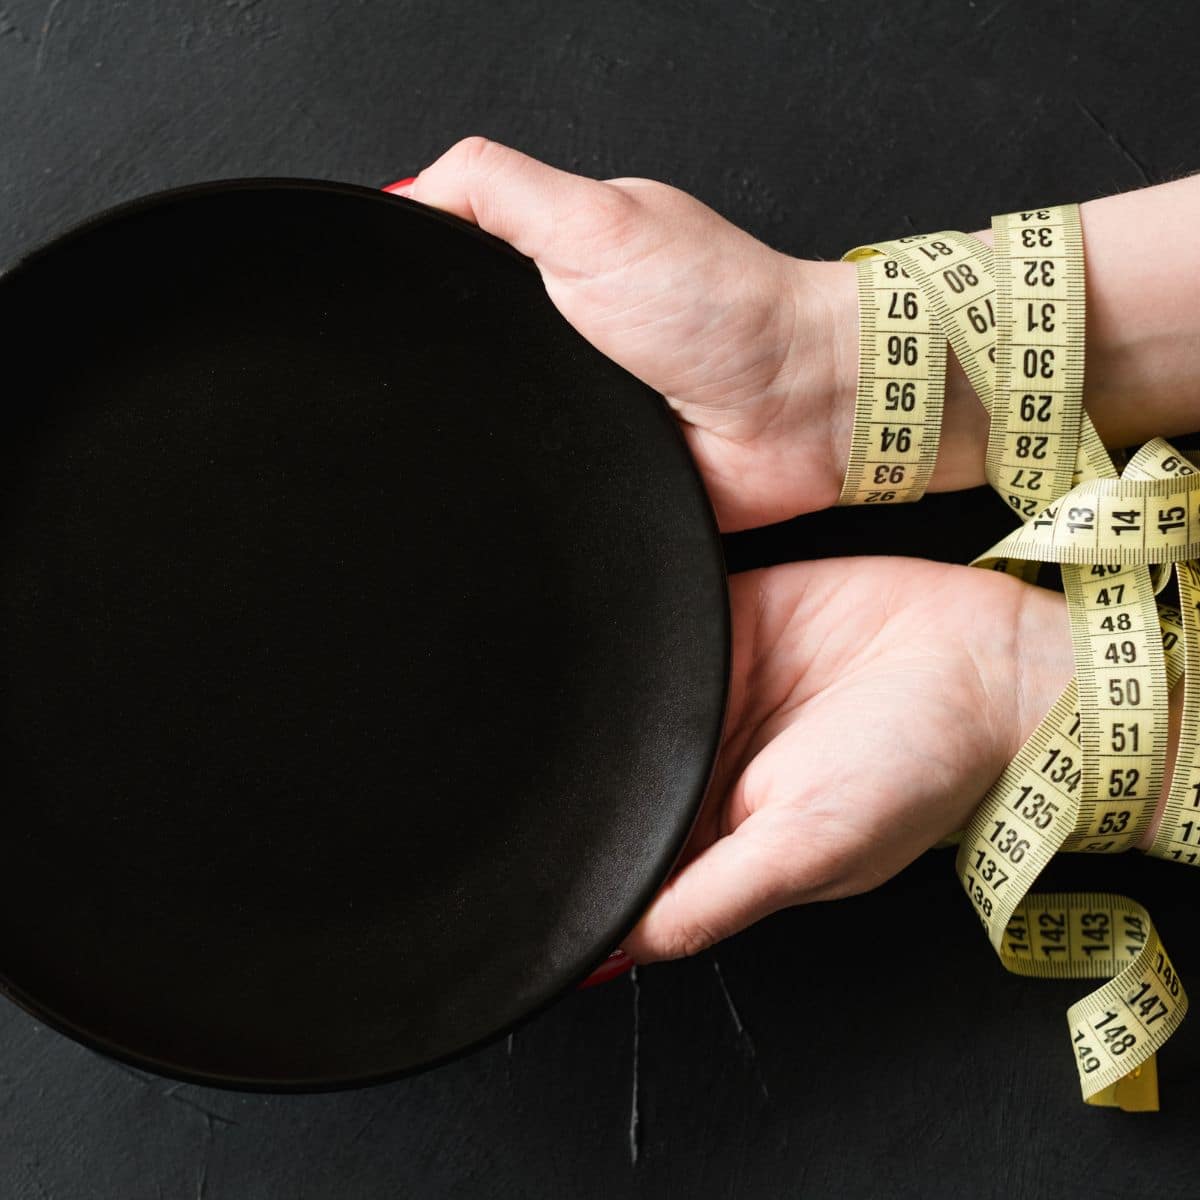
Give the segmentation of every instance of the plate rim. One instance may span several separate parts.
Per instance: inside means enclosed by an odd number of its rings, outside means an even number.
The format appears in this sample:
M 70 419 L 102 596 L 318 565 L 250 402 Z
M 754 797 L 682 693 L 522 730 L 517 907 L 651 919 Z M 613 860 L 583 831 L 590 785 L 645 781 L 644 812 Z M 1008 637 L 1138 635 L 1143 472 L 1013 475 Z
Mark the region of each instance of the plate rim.
M 282 1080 L 204 1072 L 157 1060 L 76 1024 L 14 983 L 0 965 L 0 993 L 34 1019 L 90 1050 L 133 1069 L 184 1083 L 234 1092 L 268 1094 L 319 1094 L 381 1086 L 447 1065 L 506 1039 L 577 989 L 634 928 L 651 900 L 672 874 L 690 838 L 709 793 L 729 717 L 732 656 L 732 620 L 729 578 L 720 531 L 706 486 L 673 412 L 662 395 L 628 371 L 624 372 L 657 398 L 667 415 L 697 491 L 704 499 L 700 516 L 723 598 L 715 614 L 720 644 L 713 650 L 720 663 L 721 691 L 701 779 L 680 832 L 642 888 L 636 890 L 630 904 L 634 916 L 621 913 L 619 936 L 574 976 L 501 1027 L 453 1049 L 404 1067 L 348 1076 Z M 329 192 L 405 208 L 415 215 L 449 226 L 538 274 L 537 264 L 504 241 L 456 215 L 367 185 L 305 176 L 238 176 L 206 180 L 154 191 L 108 206 L 40 241 L 0 269 L 0 291 L 35 267 L 44 257 L 70 247 L 72 242 L 114 221 L 132 217 L 172 201 L 242 191 Z

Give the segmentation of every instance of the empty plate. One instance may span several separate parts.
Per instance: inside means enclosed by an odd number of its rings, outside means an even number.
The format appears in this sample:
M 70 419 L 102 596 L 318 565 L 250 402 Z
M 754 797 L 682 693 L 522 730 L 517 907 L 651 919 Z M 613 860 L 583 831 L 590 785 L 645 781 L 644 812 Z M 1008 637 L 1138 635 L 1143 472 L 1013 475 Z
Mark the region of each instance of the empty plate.
M 531 262 L 465 222 L 404 199 L 332 182 L 251 180 L 194 187 L 127 204 L 59 238 L 0 277 L 4 425 L 0 461 L 0 985 L 13 1000 L 71 1037 L 145 1069 L 211 1085 L 279 1090 L 371 1083 L 430 1065 L 501 1034 L 586 975 L 631 927 L 668 873 L 694 821 L 718 746 L 728 678 L 728 607 L 720 543 L 704 489 L 664 399 L 592 348 L 556 313 Z

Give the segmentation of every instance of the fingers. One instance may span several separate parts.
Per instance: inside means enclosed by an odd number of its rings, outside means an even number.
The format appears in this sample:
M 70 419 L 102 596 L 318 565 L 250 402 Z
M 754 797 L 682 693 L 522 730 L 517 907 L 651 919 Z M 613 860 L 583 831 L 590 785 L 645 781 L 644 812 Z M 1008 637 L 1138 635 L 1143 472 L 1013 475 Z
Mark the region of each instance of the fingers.
M 522 253 L 539 261 L 552 252 L 556 240 L 565 226 L 576 225 L 581 214 L 594 223 L 618 216 L 636 204 L 625 192 L 606 183 L 560 170 L 507 146 L 478 136 L 460 140 L 420 173 L 403 193 L 412 199 L 452 213 L 475 224 L 516 247 Z
M 788 882 L 778 871 L 779 850 L 768 813 L 751 815 L 733 834 L 718 839 L 688 864 L 662 889 L 622 947 L 635 961 L 642 963 L 696 954 L 794 901 Z

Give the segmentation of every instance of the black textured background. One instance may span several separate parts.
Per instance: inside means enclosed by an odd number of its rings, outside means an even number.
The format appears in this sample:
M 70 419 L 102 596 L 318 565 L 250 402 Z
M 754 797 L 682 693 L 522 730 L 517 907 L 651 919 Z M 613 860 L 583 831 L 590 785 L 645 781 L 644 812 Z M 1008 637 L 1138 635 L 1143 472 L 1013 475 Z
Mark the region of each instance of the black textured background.
M 693 192 L 773 245 L 796 254 L 831 258 L 858 241 L 936 227 L 979 228 L 993 211 L 1099 195 L 1200 169 L 1195 48 L 1200 27 L 1194 4 L 908 3 L 656 2 L 473 4 L 297 0 L 0 0 L 0 263 L 108 203 L 178 183 L 249 174 L 324 176 L 377 185 L 414 172 L 459 136 L 482 132 L 584 174 L 657 176 Z M 1163 1113 L 1136 1117 L 1082 1106 L 1065 1040 L 1064 1007 L 1086 988 L 1007 977 L 978 931 L 944 855 L 930 855 L 874 896 L 781 914 L 709 954 L 570 997 L 505 1044 L 416 1080 L 360 1092 L 312 1097 L 245 1096 L 165 1083 L 108 1063 L 0 1004 L 0 1197 L 23 1200 L 443 1196 L 1126 1196 L 1157 1187 L 1156 1200 L 1200 1195 L 1194 1136 L 1200 1108 L 1200 1018 L 1193 1016 L 1161 1056 Z M 995 499 L 984 494 L 927 500 L 919 511 L 831 513 L 730 541 L 731 567 L 830 553 L 892 551 L 964 560 L 1009 522 Z M 1121 889 L 1147 902 L 1193 992 L 1200 986 L 1195 877 L 1156 861 L 1133 858 L 1056 863 L 1047 882 Z

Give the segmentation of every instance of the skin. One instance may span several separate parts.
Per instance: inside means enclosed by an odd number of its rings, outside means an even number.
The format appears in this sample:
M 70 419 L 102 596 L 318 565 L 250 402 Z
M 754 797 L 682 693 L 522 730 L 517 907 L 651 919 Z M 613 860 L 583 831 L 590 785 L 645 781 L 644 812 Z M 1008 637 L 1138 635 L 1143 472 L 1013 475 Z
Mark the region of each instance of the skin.
M 785 905 L 844 896 L 877 886 L 966 819 L 1074 673 L 1063 597 L 990 572 L 895 557 L 797 563 L 732 578 L 733 664 L 730 714 L 713 785 L 684 861 L 624 945 L 641 962 L 695 953 Z M 857 359 L 857 308 L 852 267 L 793 259 L 762 244 L 686 193 L 646 179 L 593 180 L 569 174 L 484 138 L 468 138 L 450 148 L 400 193 L 475 222 L 533 259 L 556 308 L 594 346 L 664 395 L 676 413 L 724 530 L 746 529 L 825 507 L 838 498 L 849 445 Z M 1193 236 L 1184 226 L 1200 199 L 1200 178 L 1082 205 L 1089 270 L 1088 410 L 1110 445 L 1185 432 L 1197 425 L 1193 382 L 1200 370 L 1200 310 Z M 986 415 L 957 366 L 950 371 L 942 447 L 933 489 L 982 484 Z
M 974 807 L 1069 680 L 1074 669 L 1062 596 L 989 572 L 898 557 L 800 562 L 731 578 L 734 646 L 730 719 L 713 787 L 683 867 L 660 894 L 625 947 L 638 961 L 692 954 L 786 905 L 841 897 L 875 888 L 940 839 L 965 825 Z

